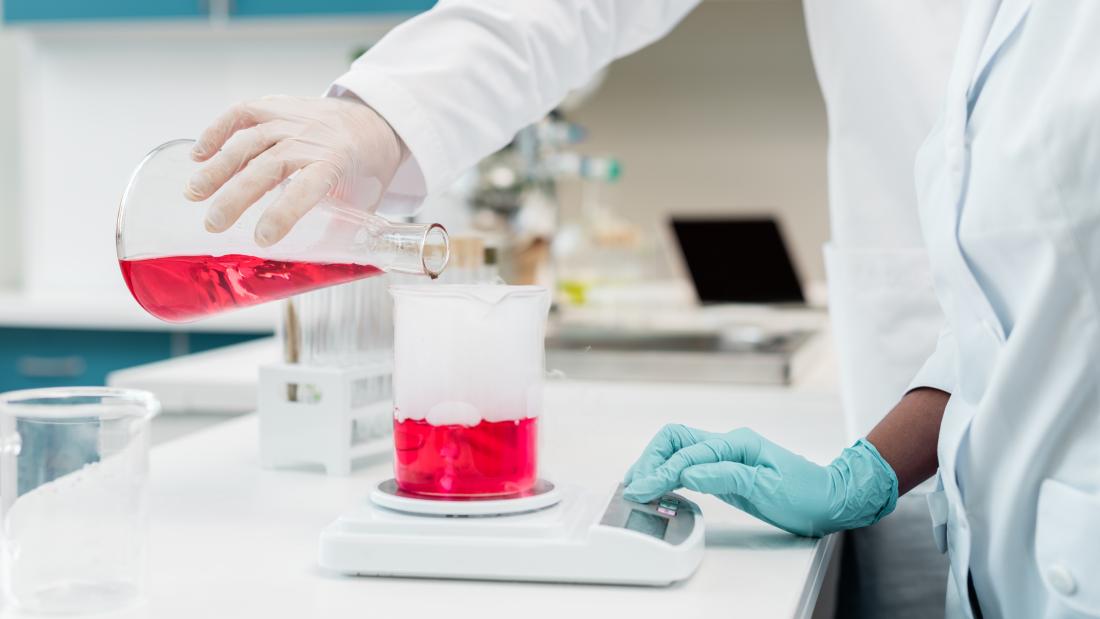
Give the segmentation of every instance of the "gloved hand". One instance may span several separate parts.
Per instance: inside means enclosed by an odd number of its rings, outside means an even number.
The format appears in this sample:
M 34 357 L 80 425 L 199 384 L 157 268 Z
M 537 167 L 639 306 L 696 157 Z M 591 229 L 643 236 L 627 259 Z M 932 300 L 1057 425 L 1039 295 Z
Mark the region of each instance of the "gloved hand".
M 207 162 L 189 181 L 184 196 L 195 201 L 205 200 L 226 185 L 206 211 L 205 227 L 213 233 L 227 230 L 247 208 L 292 174 L 297 173 L 278 200 L 261 217 L 255 231 L 256 243 L 265 247 L 282 239 L 303 215 L 329 193 L 350 204 L 373 209 L 401 163 L 407 149 L 386 121 L 367 105 L 352 98 L 299 98 L 278 96 L 261 99 L 233 106 L 204 131 L 191 152 L 194 160 Z
M 665 426 L 651 441 L 640 458 L 626 474 L 624 496 L 632 501 L 646 502 L 680 487 L 714 495 L 726 502 L 768 523 L 795 534 L 818 537 L 839 530 L 863 527 L 872 524 L 894 510 L 898 495 L 898 481 L 894 472 L 871 443 L 861 439 L 827 466 L 820 466 L 774 444 L 747 428 L 723 434 L 707 432 L 671 423 Z

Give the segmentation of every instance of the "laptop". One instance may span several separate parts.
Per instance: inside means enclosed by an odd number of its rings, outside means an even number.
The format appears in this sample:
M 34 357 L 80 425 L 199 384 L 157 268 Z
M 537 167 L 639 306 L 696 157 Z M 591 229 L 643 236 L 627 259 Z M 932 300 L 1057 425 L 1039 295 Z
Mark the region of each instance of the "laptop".
M 805 299 L 802 287 L 780 227 L 774 218 L 762 217 L 726 217 L 709 217 L 674 218 L 670 221 L 684 261 L 701 304 L 805 304 Z

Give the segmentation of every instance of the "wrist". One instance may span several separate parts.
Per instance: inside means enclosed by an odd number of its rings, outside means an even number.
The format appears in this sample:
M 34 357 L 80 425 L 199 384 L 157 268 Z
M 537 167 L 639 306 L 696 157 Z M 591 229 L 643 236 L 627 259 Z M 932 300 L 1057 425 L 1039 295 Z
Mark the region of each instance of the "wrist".
M 409 157 L 410 152 L 406 144 L 387 119 L 372 106 L 353 92 L 345 90 L 336 94 L 330 94 L 329 98 L 338 99 L 352 103 L 361 108 L 360 114 L 362 117 L 357 124 L 357 128 L 362 134 L 361 139 L 366 138 L 368 143 L 364 145 L 368 150 L 380 151 L 374 156 L 391 165 L 394 170 Z M 378 131 L 377 127 L 382 127 L 383 131 Z
M 876 514 L 872 523 L 876 522 L 890 513 L 895 509 L 899 494 L 899 480 L 893 468 L 872 443 L 866 439 L 860 439 L 852 449 L 859 448 L 863 450 L 872 469 L 878 472 L 876 479 L 881 486 L 886 500 Z
M 898 479 L 894 471 L 871 442 L 861 438 L 851 447 L 847 448 L 829 465 L 830 475 L 836 487 L 840 490 L 842 506 L 835 512 L 836 516 L 830 528 L 834 531 L 865 527 L 876 523 L 894 510 L 898 497 Z

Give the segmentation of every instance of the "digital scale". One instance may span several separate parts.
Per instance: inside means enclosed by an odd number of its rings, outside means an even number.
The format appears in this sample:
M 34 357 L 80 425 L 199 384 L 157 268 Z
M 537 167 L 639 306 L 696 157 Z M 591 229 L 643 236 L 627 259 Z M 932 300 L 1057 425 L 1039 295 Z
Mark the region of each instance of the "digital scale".
M 402 493 L 392 479 L 380 483 L 364 504 L 338 518 L 321 533 L 319 562 L 323 568 L 350 575 L 645 585 L 666 585 L 689 578 L 702 561 L 704 525 L 698 505 L 676 494 L 667 494 L 645 505 L 623 499 L 621 484 L 610 492 L 595 493 L 572 487 L 559 488 L 543 479 L 522 496 L 506 498 L 438 500 Z

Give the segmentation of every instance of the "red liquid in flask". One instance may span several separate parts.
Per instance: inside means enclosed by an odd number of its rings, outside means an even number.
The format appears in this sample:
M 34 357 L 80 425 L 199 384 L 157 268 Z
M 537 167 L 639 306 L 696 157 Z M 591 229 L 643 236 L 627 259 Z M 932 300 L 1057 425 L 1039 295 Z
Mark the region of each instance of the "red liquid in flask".
M 325 286 L 346 282 L 381 273 L 375 266 L 345 263 L 316 263 L 273 260 L 238 254 L 222 255 L 173 256 L 120 261 L 121 269 L 130 291 L 139 304 L 151 314 L 166 321 L 182 322 L 231 309 L 249 306 L 286 297 Z
M 442 496 L 500 496 L 526 492 L 535 485 L 537 474 L 537 417 L 495 422 L 482 421 L 473 426 L 453 425 L 432 425 L 423 420 L 408 419 L 394 423 L 395 455 L 395 478 L 400 490 L 419 494 Z

